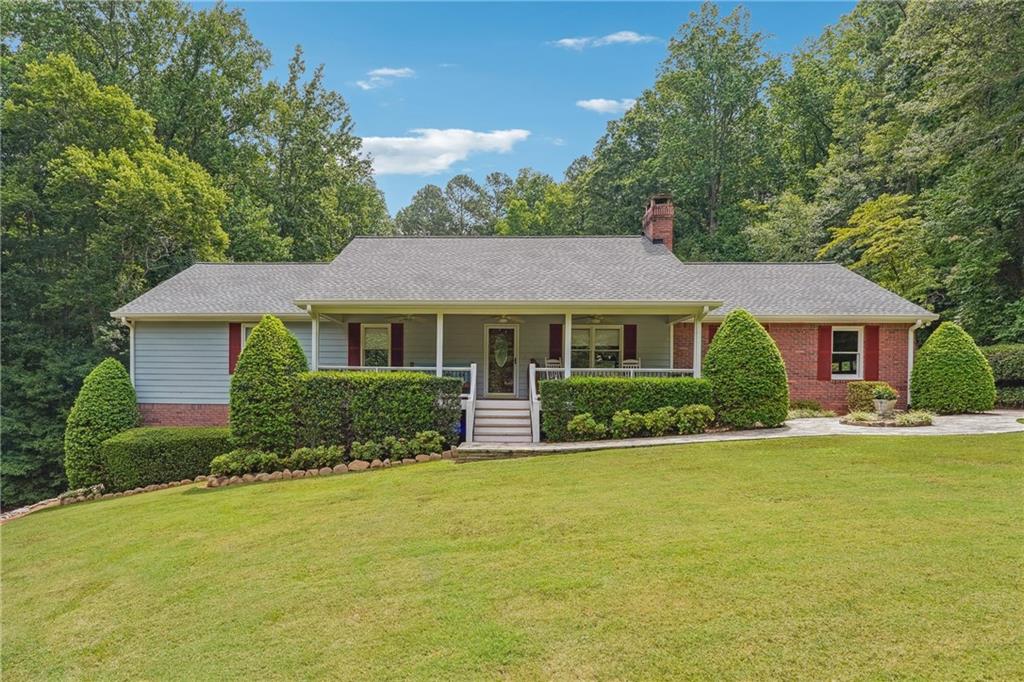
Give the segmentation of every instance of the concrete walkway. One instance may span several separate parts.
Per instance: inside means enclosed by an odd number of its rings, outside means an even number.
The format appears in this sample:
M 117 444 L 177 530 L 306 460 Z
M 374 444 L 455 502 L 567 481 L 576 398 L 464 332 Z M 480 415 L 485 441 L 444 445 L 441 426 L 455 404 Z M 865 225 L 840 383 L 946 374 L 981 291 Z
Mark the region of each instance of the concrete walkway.
M 767 439 L 809 436 L 838 435 L 900 436 L 962 435 L 1024 432 L 1024 425 L 1016 421 L 1024 417 L 1024 410 L 997 410 L 989 413 L 969 415 L 935 416 L 933 425 L 917 427 L 874 427 L 844 425 L 836 418 L 811 418 L 790 420 L 781 428 L 715 432 L 705 434 L 581 442 L 547 443 L 468 443 L 457 447 L 456 458 L 474 459 L 474 455 L 510 456 L 623 448 L 719 441 Z

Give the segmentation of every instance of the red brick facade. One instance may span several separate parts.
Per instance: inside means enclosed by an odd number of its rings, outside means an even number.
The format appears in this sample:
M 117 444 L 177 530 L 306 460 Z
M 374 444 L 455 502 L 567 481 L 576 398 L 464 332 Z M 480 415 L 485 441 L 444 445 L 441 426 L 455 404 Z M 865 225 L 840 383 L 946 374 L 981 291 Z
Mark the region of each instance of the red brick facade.
M 166 403 L 140 403 L 139 407 L 144 425 L 149 426 L 226 426 L 228 422 L 228 404 L 188 404 Z
M 777 343 L 786 365 L 792 400 L 815 400 L 824 407 L 839 412 L 846 412 L 846 380 L 817 380 L 818 346 L 818 325 L 809 323 L 764 323 L 765 328 Z M 879 324 L 878 379 L 890 383 L 900 395 L 898 407 L 904 408 L 907 389 L 907 348 L 909 324 Z M 680 322 L 674 329 L 674 367 L 692 367 L 693 345 L 693 324 Z M 702 351 L 707 352 L 709 329 L 705 323 L 702 327 Z

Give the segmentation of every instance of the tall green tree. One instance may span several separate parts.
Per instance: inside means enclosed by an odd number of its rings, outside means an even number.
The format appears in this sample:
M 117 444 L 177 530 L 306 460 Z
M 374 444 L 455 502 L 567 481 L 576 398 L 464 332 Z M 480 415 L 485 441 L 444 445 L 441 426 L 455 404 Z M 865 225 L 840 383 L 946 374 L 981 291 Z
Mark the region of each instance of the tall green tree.
M 63 483 L 60 471 L 63 422 L 82 377 L 103 355 L 123 349 L 125 339 L 108 312 L 196 259 L 221 259 L 229 242 L 219 220 L 228 199 L 201 167 L 157 142 L 152 116 L 138 109 L 127 94 L 113 86 L 100 87 L 90 75 L 81 72 L 68 55 L 51 55 L 44 62 L 25 65 L 22 81 L 10 84 L 2 121 L 5 198 L 2 206 L 3 236 L 3 389 L 5 401 L 3 437 L 3 504 L 14 505 L 55 492 Z

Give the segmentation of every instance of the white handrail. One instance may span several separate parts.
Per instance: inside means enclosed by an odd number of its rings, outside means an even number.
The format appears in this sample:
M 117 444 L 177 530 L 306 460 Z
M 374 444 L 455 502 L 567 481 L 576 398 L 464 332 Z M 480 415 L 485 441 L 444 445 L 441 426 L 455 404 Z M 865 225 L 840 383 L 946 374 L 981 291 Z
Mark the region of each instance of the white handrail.
M 531 432 L 533 442 L 540 442 L 540 403 L 537 388 L 537 368 L 536 364 L 531 362 L 529 366 L 529 399 L 531 422 Z
M 470 388 L 468 396 L 466 398 L 466 442 L 473 442 L 475 413 L 476 393 L 476 385 L 477 367 L 476 363 L 471 363 L 469 368 L 470 374 Z
M 686 377 L 693 376 L 693 369 L 687 368 L 579 368 L 573 367 L 570 371 L 570 376 L 582 376 L 624 378 L 663 377 L 667 378 L 676 377 Z M 563 369 L 538 367 L 536 373 L 539 380 L 556 380 L 565 378 Z

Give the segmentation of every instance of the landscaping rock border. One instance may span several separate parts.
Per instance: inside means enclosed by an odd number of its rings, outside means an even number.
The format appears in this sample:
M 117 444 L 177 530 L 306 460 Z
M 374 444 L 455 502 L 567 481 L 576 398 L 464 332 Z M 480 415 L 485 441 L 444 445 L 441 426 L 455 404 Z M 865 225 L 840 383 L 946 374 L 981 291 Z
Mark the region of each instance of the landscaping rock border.
M 86 488 L 67 491 L 58 496 L 0 514 L 0 524 L 43 509 L 88 501 L 123 497 L 181 486 L 205 483 L 207 488 L 215 488 L 243 484 L 362 472 L 373 469 L 378 470 L 404 464 L 413 464 L 455 458 L 454 449 L 443 452 L 427 455 L 419 455 L 414 459 L 407 458 L 401 461 L 392 463 L 390 459 L 375 459 L 370 462 L 355 460 L 346 464 L 339 464 L 332 468 L 326 467 L 315 469 L 291 471 L 287 470 L 270 473 L 247 474 L 243 476 L 219 477 L 200 475 L 194 479 L 186 479 L 167 483 L 153 484 L 120 492 L 106 493 L 102 484 Z
M 841 424 L 852 426 L 877 427 L 880 428 L 917 428 L 921 427 L 932 426 L 932 423 L 902 424 L 898 424 L 892 419 L 883 419 L 871 421 L 851 421 L 843 417 L 839 419 Z

